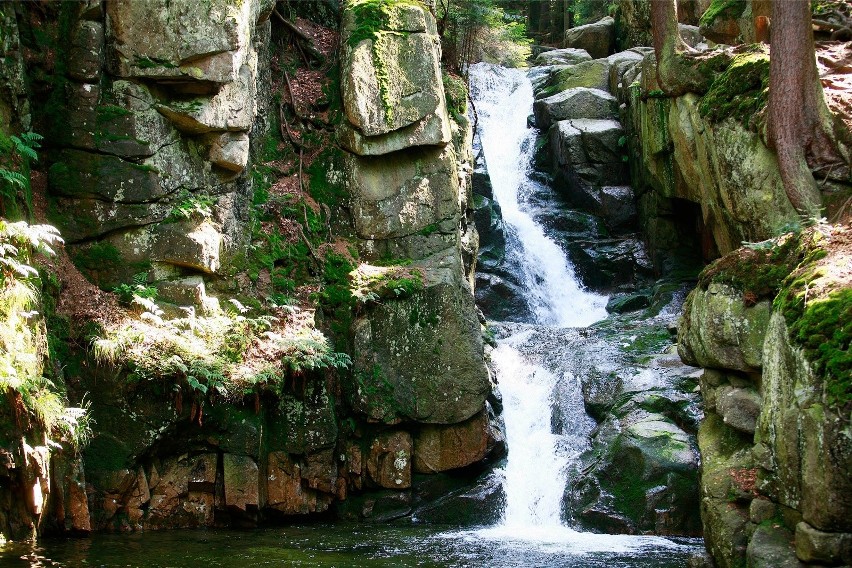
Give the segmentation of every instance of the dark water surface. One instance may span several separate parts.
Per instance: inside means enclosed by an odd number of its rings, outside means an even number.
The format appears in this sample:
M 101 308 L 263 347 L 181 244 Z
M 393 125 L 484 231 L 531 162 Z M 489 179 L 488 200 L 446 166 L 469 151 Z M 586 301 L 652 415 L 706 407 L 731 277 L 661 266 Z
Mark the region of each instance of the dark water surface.
M 672 568 L 685 566 L 688 558 L 702 547 L 700 539 L 671 539 L 609 536 L 575 533 L 570 537 L 549 535 L 526 535 L 518 540 L 501 529 L 474 531 L 443 530 L 439 527 L 422 525 L 397 526 L 338 523 L 238 531 L 232 530 L 185 530 L 123 534 L 99 534 L 83 539 L 43 539 L 36 545 L 8 544 L 0 549 L 0 566 L 201 567 L 272 566 L 347 567 L 473 567 L 488 566 L 606 568 Z

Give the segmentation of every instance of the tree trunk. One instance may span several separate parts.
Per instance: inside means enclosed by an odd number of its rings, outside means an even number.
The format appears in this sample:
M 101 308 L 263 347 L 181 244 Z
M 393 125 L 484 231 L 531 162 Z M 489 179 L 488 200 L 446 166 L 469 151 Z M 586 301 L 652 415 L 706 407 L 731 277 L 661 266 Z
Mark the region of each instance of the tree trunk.
M 558 47 L 563 47 L 565 31 L 565 20 L 566 0 L 555 0 L 552 10 L 551 34 L 551 43 Z
M 654 48 L 657 61 L 657 76 L 661 89 L 667 93 L 671 93 L 676 90 L 676 85 L 680 84 L 679 78 L 681 67 L 677 58 L 678 53 L 688 50 L 679 33 L 677 15 L 677 7 L 676 0 L 651 0 L 651 19 Z
M 821 205 L 821 197 L 811 170 L 811 165 L 836 163 L 843 161 L 830 135 L 832 120 L 825 102 L 817 71 L 811 20 L 811 5 L 809 0 L 775 0 L 772 4 L 768 137 L 778 156 L 780 171 L 786 193 L 791 203 L 801 215 L 818 216 Z

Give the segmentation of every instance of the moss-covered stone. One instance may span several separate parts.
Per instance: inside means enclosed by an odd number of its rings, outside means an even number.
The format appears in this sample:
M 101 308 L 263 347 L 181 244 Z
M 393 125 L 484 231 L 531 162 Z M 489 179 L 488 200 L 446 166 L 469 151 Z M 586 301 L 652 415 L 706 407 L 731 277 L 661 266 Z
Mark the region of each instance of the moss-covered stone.
M 751 131 L 760 133 L 765 123 L 765 116 L 763 112 L 768 102 L 769 74 L 769 60 L 768 45 L 757 44 L 734 56 L 726 70 L 713 81 L 708 92 L 703 96 L 699 104 L 699 112 L 710 121 L 715 123 L 730 118 L 739 121 Z

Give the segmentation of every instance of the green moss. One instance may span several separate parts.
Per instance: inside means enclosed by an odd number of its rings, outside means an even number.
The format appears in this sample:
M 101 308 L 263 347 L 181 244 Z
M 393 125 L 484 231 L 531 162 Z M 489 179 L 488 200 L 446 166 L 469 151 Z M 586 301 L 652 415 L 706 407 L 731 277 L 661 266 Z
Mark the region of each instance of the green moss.
M 169 69 L 173 69 L 178 66 L 167 60 L 159 58 L 140 57 L 136 56 L 134 60 L 134 65 L 142 69 L 164 68 Z
M 101 241 L 93 243 L 83 248 L 73 256 L 74 264 L 79 268 L 90 272 L 95 271 L 108 271 L 117 269 L 123 265 L 123 259 L 121 253 L 113 244 Z
M 762 44 L 747 47 L 745 52 L 735 56 L 726 70 L 713 81 L 708 92 L 703 96 L 699 104 L 699 111 L 702 116 L 715 123 L 730 118 L 737 120 L 751 130 L 756 132 L 760 130 L 763 121 L 761 111 L 766 107 L 768 100 L 769 76 L 769 60 L 768 47 Z
M 325 204 L 334 211 L 343 204 L 348 195 L 344 184 L 343 173 L 343 152 L 338 148 L 333 146 L 324 150 L 316 157 L 306 171 L 310 176 L 309 193 L 318 203 Z
M 463 79 L 457 76 L 448 73 L 444 71 L 442 76 L 448 111 L 459 123 L 459 118 L 467 115 L 467 88 Z
M 812 364 L 814 373 L 824 379 L 825 401 L 829 407 L 847 409 L 852 405 L 852 354 L 849 349 L 852 342 L 852 288 L 834 290 L 823 297 L 806 299 L 810 284 L 820 273 L 813 270 L 801 277 L 792 274 L 789 287 L 785 288 L 775 301 L 776 308 L 781 310 L 787 323 L 791 340 L 804 350 L 806 356 Z
M 419 235 L 424 236 L 428 236 L 440 230 L 438 224 L 433 223 L 422 228 L 418 233 Z
M 699 277 L 699 286 L 706 290 L 711 281 L 727 284 L 743 292 L 745 302 L 751 303 L 764 299 L 772 299 L 777 295 L 788 275 L 807 258 L 815 259 L 824 256 L 825 252 L 813 243 L 810 247 L 803 243 L 800 235 L 790 233 L 775 239 L 754 245 L 743 247 L 715 261 L 703 270 Z
M 365 40 L 371 41 L 372 47 L 373 62 L 379 86 L 380 94 L 384 107 L 386 122 L 390 123 L 393 119 L 393 109 L 389 96 L 389 84 L 390 78 L 384 63 L 385 56 L 382 42 L 385 35 L 404 33 L 394 30 L 400 26 L 395 20 L 395 7 L 402 5 L 411 5 L 425 9 L 422 4 L 416 0 L 350 0 L 347 5 L 354 15 L 355 26 L 348 40 L 349 47 L 354 47 Z
M 712 27 L 717 19 L 722 18 L 738 18 L 746 10 L 746 0 L 712 0 L 709 6 L 700 19 L 699 24 L 702 28 L 708 28 Z

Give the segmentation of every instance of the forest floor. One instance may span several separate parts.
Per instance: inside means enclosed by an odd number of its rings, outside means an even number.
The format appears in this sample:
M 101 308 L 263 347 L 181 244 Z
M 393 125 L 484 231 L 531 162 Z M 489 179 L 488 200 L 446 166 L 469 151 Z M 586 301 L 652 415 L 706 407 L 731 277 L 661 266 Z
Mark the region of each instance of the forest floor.
M 818 69 L 828 105 L 831 111 L 842 119 L 852 133 L 852 42 L 825 41 L 816 43 L 816 49 Z

